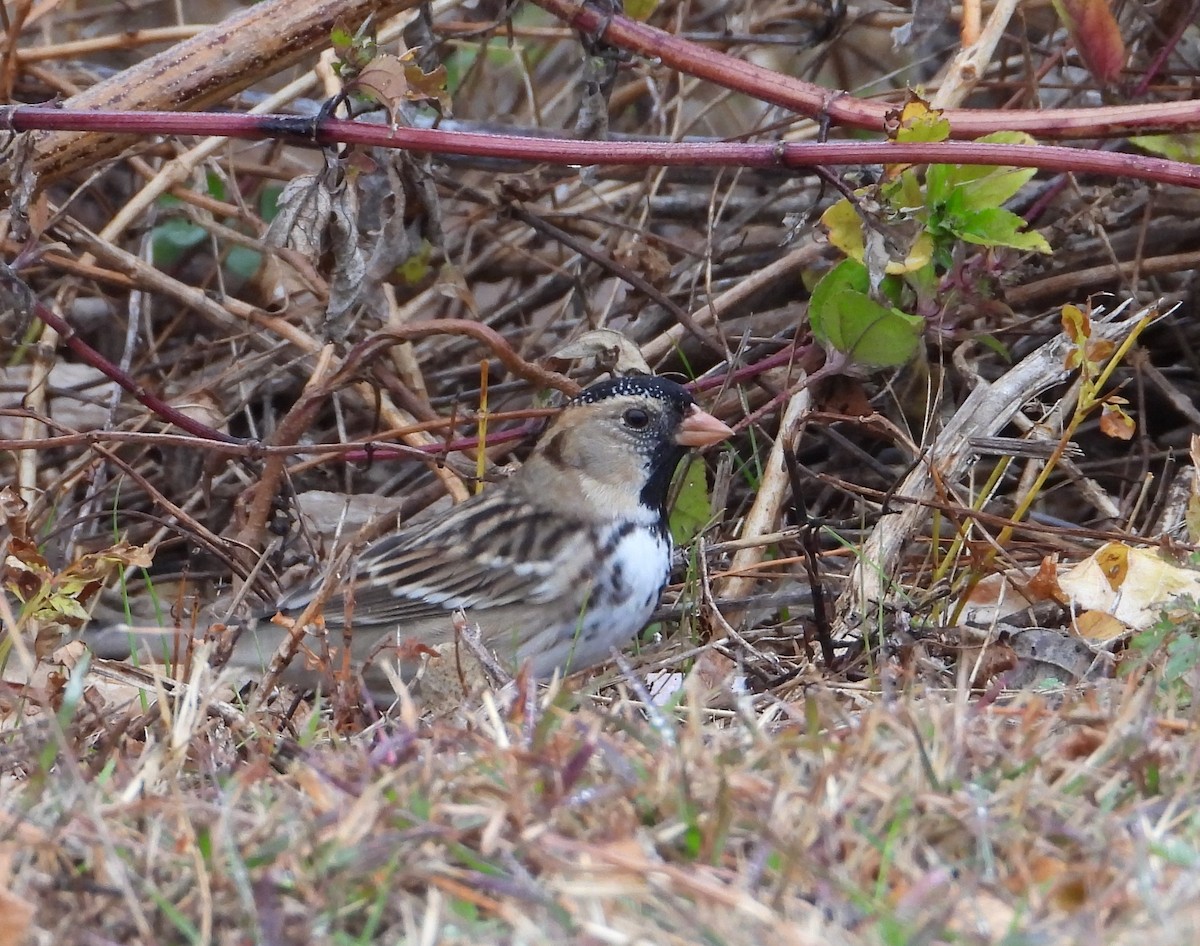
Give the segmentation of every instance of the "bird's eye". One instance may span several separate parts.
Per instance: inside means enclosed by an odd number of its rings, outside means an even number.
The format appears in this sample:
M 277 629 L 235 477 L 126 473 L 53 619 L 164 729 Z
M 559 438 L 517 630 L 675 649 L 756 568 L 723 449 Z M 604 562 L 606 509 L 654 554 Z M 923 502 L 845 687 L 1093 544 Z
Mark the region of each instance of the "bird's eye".
M 646 428 L 650 421 L 650 416 L 648 412 L 640 408 L 630 408 L 623 414 L 623 420 L 628 427 L 635 430 L 640 430 Z

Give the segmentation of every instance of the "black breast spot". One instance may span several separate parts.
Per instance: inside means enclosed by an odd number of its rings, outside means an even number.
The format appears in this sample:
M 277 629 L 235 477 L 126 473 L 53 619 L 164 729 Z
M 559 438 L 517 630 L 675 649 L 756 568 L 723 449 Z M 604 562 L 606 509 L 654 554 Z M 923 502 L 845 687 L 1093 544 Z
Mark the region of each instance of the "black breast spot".
M 609 581 L 610 594 L 614 600 L 622 600 L 628 597 L 629 592 L 624 582 L 623 567 L 621 563 L 618 562 L 613 564 L 610 574 Z

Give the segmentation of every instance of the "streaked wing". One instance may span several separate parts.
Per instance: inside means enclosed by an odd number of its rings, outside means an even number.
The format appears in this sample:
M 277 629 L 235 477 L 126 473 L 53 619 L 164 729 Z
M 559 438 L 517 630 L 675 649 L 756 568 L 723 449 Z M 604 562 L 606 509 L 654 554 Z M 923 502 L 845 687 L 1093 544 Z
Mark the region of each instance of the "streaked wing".
M 463 609 L 485 620 L 485 610 L 520 603 L 536 603 L 559 599 L 586 578 L 591 556 L 578 554 L 580 546 L 588 544 L 588 527 L 580 521 L 548 522 L 546 516 L 525 503 L 516 502 L 509 491 L 497 487 L 488 494 L 450 510 L 441 520 L 421 523 L 369 545 L 353 565 L 352 596 L 337 592 L 324 608 L 327 627 L 343 627 L 345 610 L 353 597 L 353 623 L 355 627 L 413 624 Z M 299 611 L 311 600 L 319 585 L 315 584 L 291 591 L 280 604 L 287 611 Z

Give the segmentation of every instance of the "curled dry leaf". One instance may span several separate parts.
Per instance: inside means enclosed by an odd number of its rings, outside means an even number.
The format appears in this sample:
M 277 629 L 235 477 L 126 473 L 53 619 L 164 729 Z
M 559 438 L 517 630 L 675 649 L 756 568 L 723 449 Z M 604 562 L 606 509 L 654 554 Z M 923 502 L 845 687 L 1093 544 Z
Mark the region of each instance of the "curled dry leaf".
M 332 210 L 333 198 L 329 189 L 318 175 L 299 175 L 284 187 L 277 201 L 277 213 L 264 235 L 264 241 L 271 246 L 293 248 L 312 260 L 318 258 L 324 250 L 327 223 Z
M 406 102 L 425 102 L 435 106 L 442 114 L 450 114 L 452 101 L 447 90 L 448 72 L 443 64 L 426 73 L 418 63 L 422 47 L 414 47 L 399 57 L 388 54 L 377 54 L 346 83 L 346 91 L 363 97 L 381 106 L 386 110 L 393 125 L 398 122 L 401 106 Z
M 337 187 L 330 187 L 323 175 L 300 175 L 285 187 L 279 198 L 277 215 L 268 228 L 264 240 L 268 245 L 291 248 L 316 262 L 329 247 L 333 250 L 334 260 L 326 319 L 327 323 L 336 323 L 354 306 L 363 290 L 366 271 L 365 255 L 360 245 L 357 220 L 359 215 L 357 193 L 353 182 L 345 179 Z
M 407 100 L 410 91 L 403 64 L 395 56 L 381 54 L 364 67 L 356 78 L 347 84 L 347 90 L 363 96 L 380 105 L 386 110 L 393 125 L 397 123 L 401 103 Z
M 1107 643 L 1148 627 L 1180 596 L 1187 595 L 1200 600 L 1200 571 L 1182 567 L 1166 559 L 1158 549 L 1132 547 L 1120 542 L 1109 542 L 1083 561 L 1060 572 L 1058 582 L 1075 612 L 1082 617 L 1076 621 L 1076 631 L 1091 641 Z M 1110 616 L 1118 623 L 1098 617 L 1083 619 L 1082 613 L 1090 611 Z
M 1109 0 L 1052 0 L 1054 5 L 1088 69 L 1095 78 L 1103 83 L 1114 82 L 1119 78 L 1126 58 L 1126 49 L 1117 23 L 1109 7 Z
M 186 416 L 213 429 L 228 433 L 228 426 L 225 412 L 211 389 L 200 389 L 170 397 L 169 404 Z
M 1129 441 L 1136 431 L 1136 423 L 1122 408 L 1118 402 L 1123 402 L 1125 399 L 1115 398 L 1110 398 L 1104 403 L 1099 423 L 1099 427 L 1102 433 L 1112 438 Z
M 27 538 L 28 533 L 27 516 L 27 506 L 13 487 L 6 485 L 0 489 L 0 525 L 13 536 L 22 539 Z
M 964 623 L 979 627 L 986 627 L 1011 618 L 1042 602 L 1066 600 L 1057 584 L 1057 563 L 1055 558 L 1047 556 L 1038 571 L 1031 577 L 1021 568 L 987 575 L 972 588 L 962 607 L 960 618 Z
M 608 329 L 597 329 L 585 333 L 557 350 L 551 357 L 559 360 L 590 359 L 600 368 L 608 371 L 616 377 L 653 374 L 651 369 L 637 346 L 618 332 Z
M 329 225 L 334 259 L 334 266 L 325 323 L 338 323 L 353 307 L 366 287 L 365 281 L 367 266 L 365 254 L 360 244 L 358 223 L 359 215 L 358 195 L 353 183 L 346 179 L 333 195 Z

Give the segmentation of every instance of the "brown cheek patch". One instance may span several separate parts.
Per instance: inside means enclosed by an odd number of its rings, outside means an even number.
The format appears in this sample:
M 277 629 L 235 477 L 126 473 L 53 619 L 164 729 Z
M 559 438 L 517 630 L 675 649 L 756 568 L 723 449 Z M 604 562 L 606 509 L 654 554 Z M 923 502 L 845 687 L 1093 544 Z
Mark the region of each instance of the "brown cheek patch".
M 564 450 L 566 431 L 561 430 L 549 436 L 542 446 L 541 452 L 545 458 L 553 464 L 561 467 L 567 465 Z

